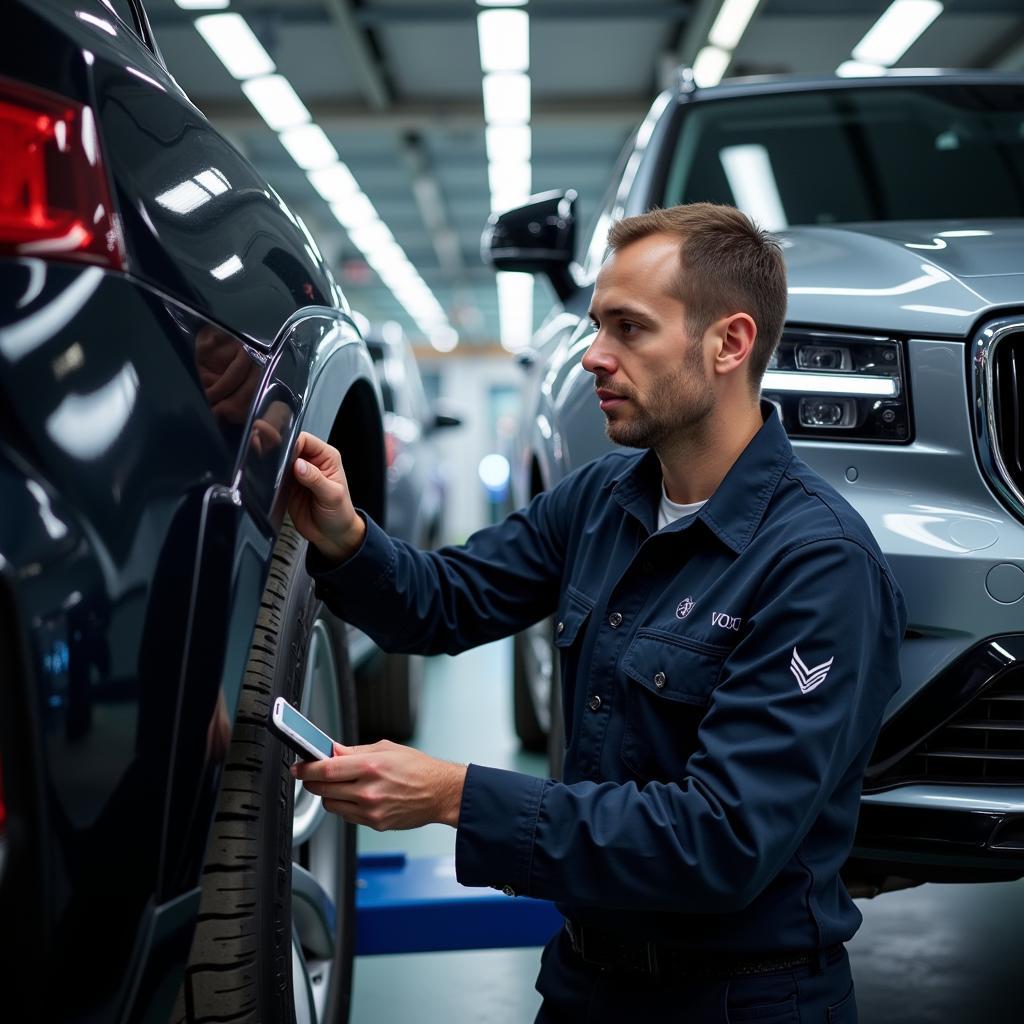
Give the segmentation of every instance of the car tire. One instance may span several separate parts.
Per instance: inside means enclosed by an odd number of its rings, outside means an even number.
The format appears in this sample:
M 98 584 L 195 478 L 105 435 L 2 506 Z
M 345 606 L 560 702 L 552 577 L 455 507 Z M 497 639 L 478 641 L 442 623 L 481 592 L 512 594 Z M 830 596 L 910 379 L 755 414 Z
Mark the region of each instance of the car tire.
M 527 646 L 531 639 L 523 632 L 515 636 L 513 642 L 513 712 L 515 732 L 523 749 L 530 752 L 539 753 L 546 752 L 548 748 L 548 736 L 537 715 L 527 673 Z
M 357 686 L 359 713 L 359 734 L 361 742 L 368 743 L 383 739 L 404 743 L 413 737 L 417 725 L 424 670 L 423 656 L 410 654 L 386 654 L 379 652 L 357 674 Z
M 297 1021 L 344 1022 L 348 1017 L 354 949 L 356 848 L 354 827 L 325 812 L 319 800 L 298 786 L 288 770 L 295 757 L 264 725 L 278 695 L 290 701 L 342 743 L 354 743 L 356 719 L 354 686 L 347 653 L 344 627 L 325 610 L 304 567 L 306 544 L 287 520 L 275 547 L 255 629 L 203 873 L 200 912 L 186 974 L 173 1019 L 194 1024 L 210 1020 L 264 1024 L 292 1024 Z

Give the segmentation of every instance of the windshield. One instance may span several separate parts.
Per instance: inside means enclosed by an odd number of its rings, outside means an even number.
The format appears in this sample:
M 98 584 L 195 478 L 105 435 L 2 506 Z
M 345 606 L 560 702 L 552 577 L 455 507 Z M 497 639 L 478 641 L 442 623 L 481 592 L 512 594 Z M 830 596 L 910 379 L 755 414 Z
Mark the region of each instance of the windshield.
M 699 102 L 683 110 L 662 202 L 664 206 L 704 200 L 737 205 L 767 229 L 863 221 L 1019 217 L 1024 215 L 1024 86 L 939 85 L 932 87 L 886 87 L 837 89 L 808 93 L 790 93 Z

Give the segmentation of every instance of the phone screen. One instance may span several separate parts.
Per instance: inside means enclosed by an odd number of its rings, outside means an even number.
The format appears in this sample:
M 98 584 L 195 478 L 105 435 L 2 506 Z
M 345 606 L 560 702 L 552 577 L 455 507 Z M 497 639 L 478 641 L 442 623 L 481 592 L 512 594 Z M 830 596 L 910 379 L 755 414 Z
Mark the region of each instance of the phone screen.
M 286 702 L 282 703 L 281 720 L 292 730 L 303 737 L 308 743 L 328 757 L 333 756 L 333 741 Z

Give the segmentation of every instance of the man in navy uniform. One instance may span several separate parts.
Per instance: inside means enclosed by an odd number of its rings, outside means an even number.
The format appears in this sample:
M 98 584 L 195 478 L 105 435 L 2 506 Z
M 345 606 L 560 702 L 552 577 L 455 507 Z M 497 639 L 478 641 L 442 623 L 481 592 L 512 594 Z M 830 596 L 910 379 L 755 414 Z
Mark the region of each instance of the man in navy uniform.
M 335 758 L 295 769 L 328 810 L 378 829 L 403 829 L 441 821 L 457 828 L 456 867 L 460 882 L 556 901 L 567 923 L 544 951 L 537 987 L 544 999 L 537 1021 L 852 1022 L 857 1016 L 845 943 L 862 921 L 838 874 L 852 846 L 864 773 L 887 703 L 899 686 L 898 650 L 906 621 L 902 597 L 868 528 L 842 497 L 795 456 L 773 406 L 759 401 L 760 381 L 782 332 L 786 301 L 785 269 L 778 244 L 732 207 L 695 203 L 622 220 L 613 227 L 590 307 L 596 333 L 585 359 L 613 442 L 646 451 L 617 451 L 584 466 L 503 522 L 474 534 L 465 545 L 425 553 L 390 538 L 351 504 L 338 451 L 305 433 L 297 444 L 291 517 L 311 545 L 306 563 L 328 605 L 389 650 L 454 653 L 511 634 L 554 612 L 562 667 L 567 747 L 563 782 L 475 765 L 455 765 L 388 742 L 339 750 Z

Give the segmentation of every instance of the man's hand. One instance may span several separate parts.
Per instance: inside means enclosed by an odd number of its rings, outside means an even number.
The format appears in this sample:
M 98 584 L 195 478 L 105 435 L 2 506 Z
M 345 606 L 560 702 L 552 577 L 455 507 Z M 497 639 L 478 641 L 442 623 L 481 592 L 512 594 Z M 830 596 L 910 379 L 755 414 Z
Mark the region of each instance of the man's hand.
M 307 432 L 301 432 L 296 447 L 293 474 L 299 486 L 294 488 L 288 501 L 288 512 L 297 530 L 327 558 L 333 561 L 344 561 L 358 549 L 362 542 L 366 527 L 362 518 L 354 511 L 339 451 Z
M 346 747 L 335 743 L 335 757 L 315 762 L 298 762 L 291 770 L 310 792 L 323 798 L 323 807 L 352 823 L 366 825 L 378 831 L 415 828 L 429 823 L 441 823 L 457 827 L 467 767 L 434 758 L 417 750 L 386 740 L 370 745 Z

